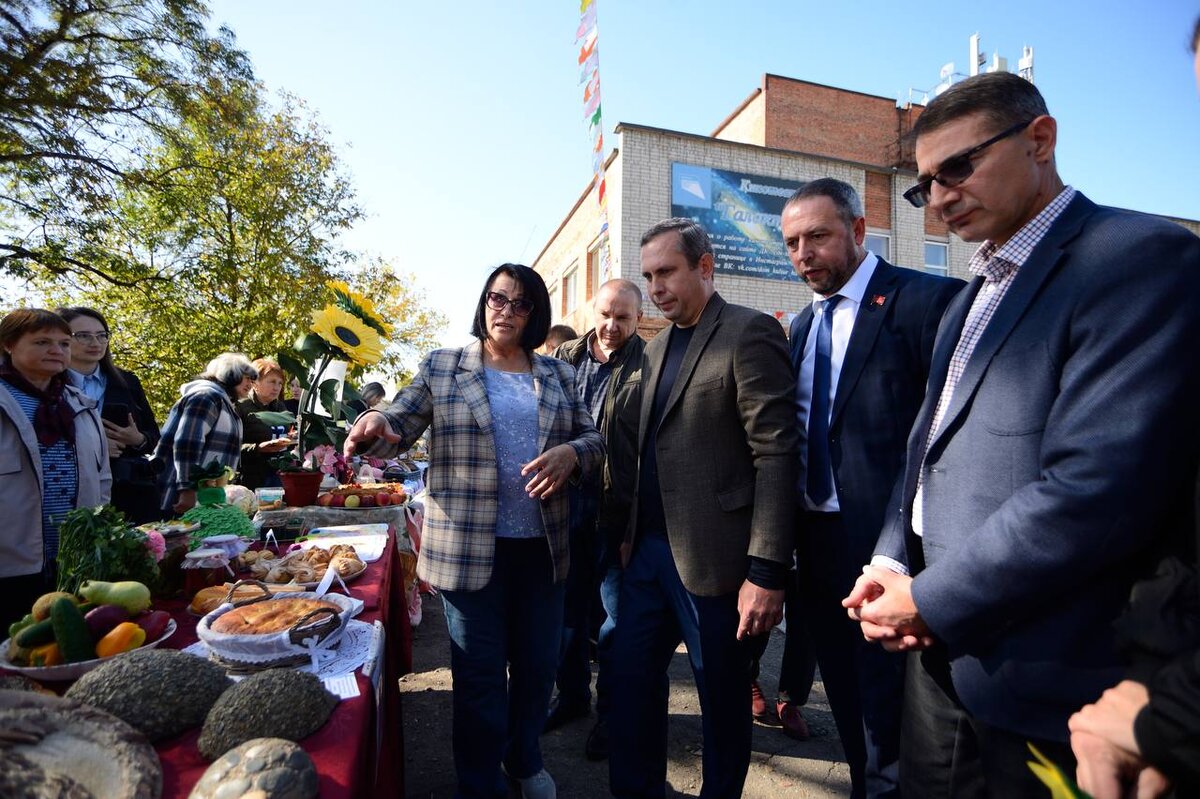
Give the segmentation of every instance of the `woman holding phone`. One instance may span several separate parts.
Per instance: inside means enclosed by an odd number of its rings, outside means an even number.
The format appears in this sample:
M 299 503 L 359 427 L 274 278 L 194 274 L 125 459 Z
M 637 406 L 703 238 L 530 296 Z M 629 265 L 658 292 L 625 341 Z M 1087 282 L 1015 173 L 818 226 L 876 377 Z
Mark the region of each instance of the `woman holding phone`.
M 67 375 L 70 382 L 96 404 L 106 434 L 113 478 L 111 504 L 123 512 L 130 523 L 139 524 L 159 519 L 161 515 L 154 472 L 147 455 L 153 451 L 159 437 L 159 428 L 140 381 L 133 373 L 114 367 L 110 350 L 110 330 L 105 318 L 99 311 L 86 307 L 64 307 L 56 311 L 70 325 L 72 338 L 70 360 Z

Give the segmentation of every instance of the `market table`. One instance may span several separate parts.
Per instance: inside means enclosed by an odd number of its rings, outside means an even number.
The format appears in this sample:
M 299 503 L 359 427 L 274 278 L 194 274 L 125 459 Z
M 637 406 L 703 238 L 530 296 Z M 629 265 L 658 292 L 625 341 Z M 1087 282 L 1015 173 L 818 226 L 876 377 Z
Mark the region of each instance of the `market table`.
M 354 673 L 360 696 L 341 700 L 324 726 L 300 743 L 313 760 L 320 779 L 320 796 L 325 799 L 400 795 L 403 786 L 398 679 L 411 668 L 411 650 L 405 651 L 403 642 L 411 640 L 403 589 L 403 578 L 395 538 L 393 534 L 380 559 L 370 564 L 361 578 L 348 584 L 351 596 L 364 601 L 364 610 L 355 618 L 369 624 L 379 619 L 384 629 L 384 645 L 378 690 L 359 668 Z M 156 746 L 163 769 L 163 797 L 186 797 L 210 764 L 200 756 L 195 745 L 201 730 L 196 729 Z M 164 645 L 181 650 L 197 642 L 196 628 L 199 618 L 189 613 L 183 600 L 156 603 L 170 612 L 180 628 Z

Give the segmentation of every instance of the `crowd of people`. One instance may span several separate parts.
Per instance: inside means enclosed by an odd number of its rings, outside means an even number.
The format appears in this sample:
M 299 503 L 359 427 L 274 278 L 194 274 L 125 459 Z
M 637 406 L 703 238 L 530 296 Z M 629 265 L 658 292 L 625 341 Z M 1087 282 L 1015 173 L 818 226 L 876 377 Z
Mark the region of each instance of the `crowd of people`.
M 239 353 L 223 353 L 210 361 L 201 375 L 184 385 L 161 430 L 138 376 L 114 365 L 110 350 L 112 332 L 102 312 L 86 307 L 64 307 L 53 310 L 23 308 L 11 311 L 0 320 L 0 471 L 0 506 L 11 523 L 0 537 L 0 586 L 7 598 L 2 616 L 7 617 L 57 586 L 58 527 L 69 510 L 111 503 L 132 525 L 176 517 L 195 505 L 194 468 L 216 461 L 239 472 L 239 483 L 253 488 L 280 484 L 268 459 L 296 443 L 256 418 L 258 410 L 286 410 L 279 397 L 288 379 L 277 363 L 266 358 L 251 362 Z
M 442 594 L 450 637 L 457 797 L 504 798 L 513 782 L 525 799 L 557 796 L 538 744 L 541 733 L 591 714 L 589 639 L 597 638 L 596 717 L 584 755 L 609 761 L 610 792 L 620 799 L 666 797 L 668 663 L 684 641 L 702 708 L 704 797 L 740 797 L 749 765 L 754 716 L 770 716 L 793 738 L 807 736 L 801 709 L 818 664 L 846 756 L 854 797 L 996 797 L 1049 795 L 1029 760 L 1057 767 L 1097 798 L 1200 791 L 1200 645 L 1195 546 L 1200 424 L 1194 411 L 1200 380 L 1192 352 L 1200 336 L 1200 238 L 1159 218 L 1097 206 L 1058 176 L 1056 122 L 1034 84 L 1002 72 L 957 83 L 926 106 L 914 129 L 918 182 L 903 195 L 916 208 L 927 207 L 964 241 L 978 243 L 966 282 L 897 267 L 866 251 L 863 205 L 854 187 L 829 177 L 808 182 L 785 202 L 780 232 L 794 271 L 815 293 L 785 332 L 773 317 L 725 301 L 715 289 L 713 245 L 692 219 L 663 219 L 641 237 L 642 285 L 668 325 L 647 343 L 639 336 L 644 290 L 637 282 L 613 278 L 595 292 L 595 327 L 544 354 L 552 313 L 543 278 L 524 264 L 499 265 L 481 287 L 469 345 L 427 354 L 412 382 L 389 403 L 367 403 L 346 437 L 345 454 L 396 456 L 427 434 L 430 458 L 418 576 Z M 245 414 L 276 407 L 286 378 L 275 364 L 224 353 L 184 388 L 159 435 L 136 378 L 112 366 L 104 317 L 86 309 L 12 311 L 0 321 L 0 471 L 21 475 L 0 485 L 4 506 L 28 521 L 0 553 L 3 586 L 35 591 L 53 561 L 55 521 L 63 509 L 119 497 L 115 482 L 151 479 L 118 464 L 155 449 L 162 505 L 176 514 L 192 505 L 187 469 L 213 460 L 246 467 L 273 448 L 270 430 L 254 432 Z M 777 703 L 768 708 L 755 678 L 767 635 L 786 615 L 787 648 Z
M 894 266 L 866 251 L 863 206 L 853 187 L 832 178 L 807 182 L 784 205 L 781 234 L 792 265 L 815 295 L 785 333 L 772 317 L 726 302 L 715 290 L 713 248 L 704 229 L 689 219 L 664 219 L 641 238 L 641 273 L 650 300 L 670 324 L 646 344 L 637 335 L 643 292 L 633 281 L 612 279 L 596 292 L 596 328 L 541 355 L 550 317 L 542 278 L 526 267 L 504 264 L 485 283 L 476 308 L 475 345 L 433 352 L 389 408 L 362 416 L 349 433 L 347 452 L 396 453 L 428 428 L 432 463 L 419 576 L 442 590 L 452 643 L 454 752 L 461 797 L 502 797 L 513 779 L 526 799 L 556 796 L 536 734 L 591 714 L 587 647 L 594 605 L 604 608 L 597 649 L 596 718 L 584 755 L 609 760 L 610 791 L 618 798 L 666 796 L 667 665 L 684 641 L 703 711 L 703 797 L 739 797 L 749 765 L 756 661 L 788 598 L 788 651 L 775 714 L 789 735 L 805 736 L 801 706 L 818 663 L 850 768 L 853 797 L 1038 796 L 1049 792 L 1028 761 L 1054 765 L 1097 797 L 1117 796 L 1134 783 L 1152 796 L 1173 784 L 1186 796 L 1199 775 L 1197 685 L 1193 502 L 1198 466 L 1197 375 L 1186 354 L 1200 337 L 1200 239 L 1164 220 L 1097 206 L 1058 177 L 1057 124 L 1032 83 L 1000 72 L 963 80 L 929 104 L 914 129 L 919 182 L 904 195 L 916 208 L 928 207 L 965 241 L 978 243 L 967 283 Z M 1153 669 L 1134 672 L 1123 654 L 1148 643 L 1122 611 L 1153 616 L 1166 579 L 1183 574 L 1192 610 Z M 1133 275 L 1137 298 L 1113 288 Z

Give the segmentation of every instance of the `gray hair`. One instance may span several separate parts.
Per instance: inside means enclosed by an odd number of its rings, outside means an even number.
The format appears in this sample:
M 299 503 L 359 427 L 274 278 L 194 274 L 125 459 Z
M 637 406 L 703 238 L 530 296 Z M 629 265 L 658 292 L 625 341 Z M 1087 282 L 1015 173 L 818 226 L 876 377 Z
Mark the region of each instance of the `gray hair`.
M 864 217 L 862 201 L 854 188 L 849 184 L 833 178 L 821 178 L 807 183 L 793 193 L 785 203 L 784 210 L 803 200 L 818 197 L 825 197 L 833 202 L 842 220 L 848 229 L 852 228 L 856 220 Z
M 713 248 L 707 232 L 693 220 L 686 218 L 669 218 L 659 222 L 646 231 L 641 240 L 640 246 L 645 246 L 658 237 L 670 232 L 678 232 L 680 237 L 680 250 L 693 270 L 698 267 L 700 259 L 706 254 L 713 255 Z
M 982 114 L 997 131 L 1049 113 L 1043 97 L 1033 83 L 1012 73 L 997 72 L 977 75 L 959 82 L 933 100 L 918 117 L 910 134 L 915 139 L 969 115 Z
M 643 301 L 643 295 L 641 290 L 637 284 L 630 280 L 622 278 L 614 278 L 604 282 L 600 287 L 600 291 L 610 286 L 616 291 L 620 293 L 625 293 L 635 300 L 636 304 L 640 308 Z M 599 291 L 596 292 L 598 297 Z
M 258 371 L 252 364 L 245 354 L 228 352 L 219 355 L 212 359 L 206 366 L 202 376 L 213 380 L 229 390 L 241 383 L 243 379 L 248 377 L 252 380 L 258 380 Z

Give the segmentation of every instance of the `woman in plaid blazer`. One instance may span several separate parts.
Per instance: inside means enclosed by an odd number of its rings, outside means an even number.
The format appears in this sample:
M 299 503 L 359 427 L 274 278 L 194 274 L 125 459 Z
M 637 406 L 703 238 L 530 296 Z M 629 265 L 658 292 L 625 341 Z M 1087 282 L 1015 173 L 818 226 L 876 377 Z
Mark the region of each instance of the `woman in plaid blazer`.
M 430 459 L 418 575 L 442 591 L 452 646 L 453 734 L 459 798 L 507 797 L 505 774 L 518 782 L 525 799 L 555 797 L 554 782 L 544 769 L 538 741 L 554 683 L 563 615 L 563 582 L 569 565 L 567 481 L 601 463 L 603 442 L 575 389 L 575 370 L 565 362 L 533 353 L 546 337 L 551 316 L 549 297 L 541 277 L 526 265 L 504 264 L 492 272 L 479 299 L 472 333 L 479 341 L 465 347 L 437 350 L 425 358 L 415 379 L 386 410 L 364 412 L 348 434 L 346 451 L 388 456 L 403 452 L 428 428 Z

